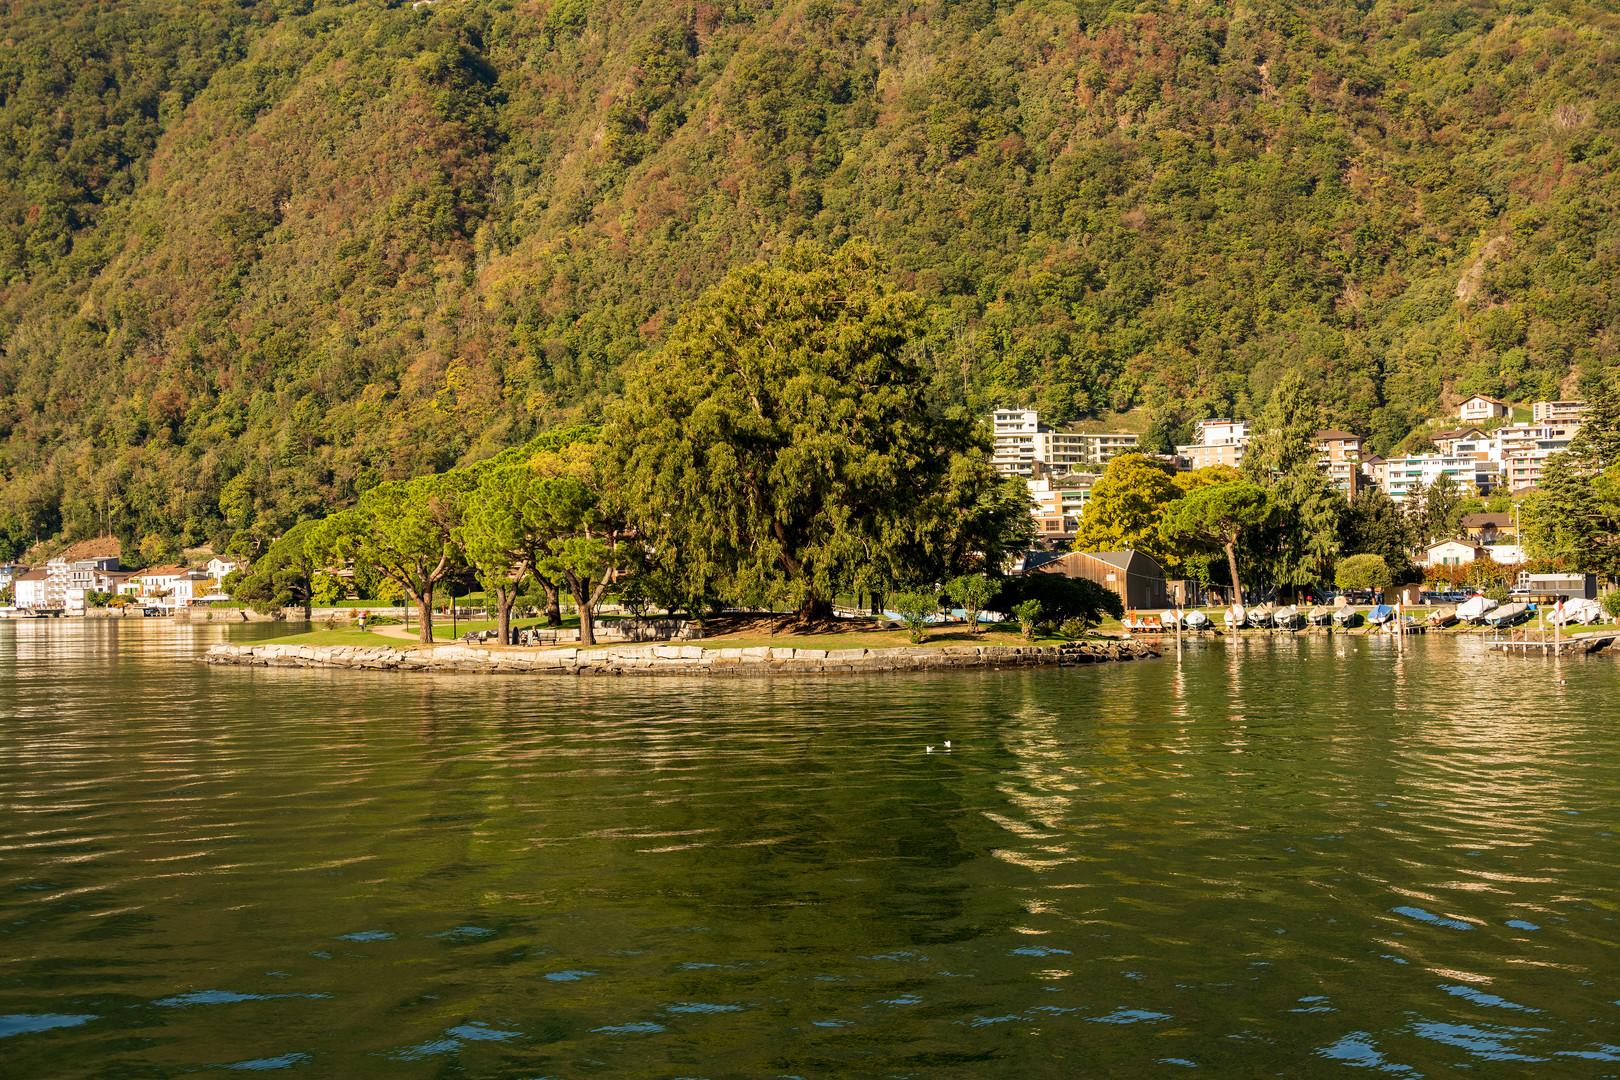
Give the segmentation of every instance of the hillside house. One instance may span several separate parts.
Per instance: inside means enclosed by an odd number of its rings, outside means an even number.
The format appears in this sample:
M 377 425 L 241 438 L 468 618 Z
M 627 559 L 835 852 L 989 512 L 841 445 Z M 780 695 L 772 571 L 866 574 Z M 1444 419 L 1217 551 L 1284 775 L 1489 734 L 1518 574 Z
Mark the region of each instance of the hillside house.
M 1508 414 L 1509 406 L 1505 403 L 1483 395 L 1474 395 L 1461 403 L 1458 408 L 1459 418 L 1465 422 L 1478 423 L 1503 417 Z

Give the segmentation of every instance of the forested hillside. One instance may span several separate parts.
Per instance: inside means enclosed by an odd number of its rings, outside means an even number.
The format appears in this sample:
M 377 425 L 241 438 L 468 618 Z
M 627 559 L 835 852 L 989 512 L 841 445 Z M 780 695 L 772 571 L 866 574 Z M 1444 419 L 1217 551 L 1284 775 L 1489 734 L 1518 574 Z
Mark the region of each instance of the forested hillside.
M 1524 398 L 1569 392 L 1615 363 L 1620 255 L 1620 16 L 1582 3 L 1284 4 L 766 0 L 699 2 L 444 0 L 429 4 L 39 0 L 0 16 L 0 549 L 110 529 L 152 553 L 249 527 L 276 532 L 379 483 L 479 458 L 562 422 L 594 420 L 618 389 L 621 369 L 726 271 L 796 242 L 868 237 L 930 309 L 922 355 L 940 404 L 1033 401 L 1054 421 L 1148 409 L 1151 439 L 1172 440 L 1200 413 L 1257 414 L 1284 373 L 1304 372 L 1333 422 L 1394 448 L 1421 418 L 1473 391 Z

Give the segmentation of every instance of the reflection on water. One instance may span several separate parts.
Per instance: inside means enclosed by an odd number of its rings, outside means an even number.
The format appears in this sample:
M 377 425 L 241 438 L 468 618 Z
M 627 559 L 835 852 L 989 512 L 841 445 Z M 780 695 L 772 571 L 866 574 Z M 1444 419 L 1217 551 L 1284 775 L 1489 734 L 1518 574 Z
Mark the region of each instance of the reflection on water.
M 0 1059 L 15 1076 L 175 1076 L 213 1068 L 348 1077 L 995 1076 L 1326 1075 L 1357 1067 L 1400 1076 L 1611 1076 L 1620 1066 L 1613 813 L 1620 791 L 1613 701 L 1620 674 L 1612 660 L 1497 658 L 1469 639 L 1417 640 L 1400 656 L 1387 639 L 1282 637 L 1184 644 L 1180 658 L 1070 670 L 759 682 L 531 679 L 209 669 L 185 662 L 212 641 L 286 629 L 130 623 L 0 625 Z

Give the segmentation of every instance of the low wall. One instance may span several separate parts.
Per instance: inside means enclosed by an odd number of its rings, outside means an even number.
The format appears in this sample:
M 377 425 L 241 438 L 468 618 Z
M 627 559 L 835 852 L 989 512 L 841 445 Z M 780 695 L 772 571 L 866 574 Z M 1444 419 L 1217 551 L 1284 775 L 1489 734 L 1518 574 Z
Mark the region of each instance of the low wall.
M 477 673 L 528 673 L 550 675 L 711 675 L 842 674 L 940 669 L 1075 665 L 1156 657 L 1159 651 L 1139 642 L 1093 642 L 1048 646 L 921 646 L 889 649 L 705 648 L 693 645 L 634 645 L 587 649 L 566 648 L 552 649 L 485 648 L 455 645 L 420 648 L 300 645 L 268 643 L 215 645 L 199 661 L 217 665 Z

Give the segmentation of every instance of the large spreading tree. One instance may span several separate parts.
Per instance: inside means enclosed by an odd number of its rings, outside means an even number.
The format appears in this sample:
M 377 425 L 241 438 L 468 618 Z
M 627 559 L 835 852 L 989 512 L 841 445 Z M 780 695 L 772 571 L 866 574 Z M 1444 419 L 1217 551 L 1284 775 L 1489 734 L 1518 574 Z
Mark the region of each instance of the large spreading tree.
M 1183 493 L 1163 466 L 1141 454 L 1119 454 L 1110 460 L 1104 473 L 1093 486 L 1072 547 L 1077 551 L 1109 551 L 1129 549 L 1143 550 L 1167 570 L 1173 570 L 1180 562 L 1178 545 L 1158 528 L 1168 506 Z
M 1272 513 L 1270 498 L 1265 490 L 1247 481 L 1240 480 L 1197 487 L 1169 507 L 1160 526 L 1166 536 L 1215 546 L 1224 551 L 1232 579 L 1235 602 L 1241 603 L 1243 594 L 1237 556 L 1238 546 L 1250 535 L 1268 522 Z
M 431 608 L 434 586 L 464 565 L 462 551 L 455 537 L 462 523 L 464 499 L 471 475 L 462 469 L 447 473 L 425 475 L 411 480 L 384 482 L 364 493 L 353 508 L 328 516 L 313 529 L 305 542 L 308 559 L 316 566 L 343 565 L 349 561 L 396 583 L 419 610 L 419 641 L 427 645 L 433 641 Z
M 788 594 L 806 622 L 827 618 L 837 592 L 876 590 L 941 579 L 1018 543 L 1027 529 L 1027 493 L 1014 498 L 989 463 L 987 438 L 976 416 L 932 410 L 925 395 L 926 378 L 906 347 L 919 332 L 920 299 L 893 286 L 875 250 L 854 240 L 829 253 L 804 243 L 789 249 L 775 262 L 733 271 L 676 324 L 665 343 L 632 370 L 606 435 L 618 454 L 622 503 L 663 565 L 678 572 L 688 594 L 757 604 Z

